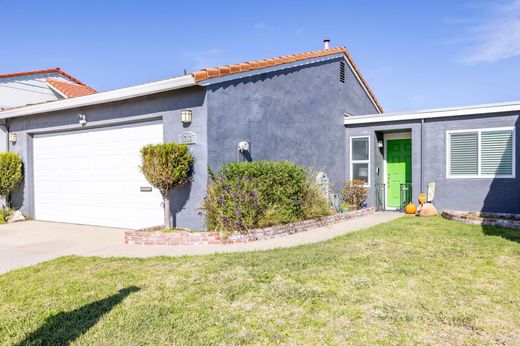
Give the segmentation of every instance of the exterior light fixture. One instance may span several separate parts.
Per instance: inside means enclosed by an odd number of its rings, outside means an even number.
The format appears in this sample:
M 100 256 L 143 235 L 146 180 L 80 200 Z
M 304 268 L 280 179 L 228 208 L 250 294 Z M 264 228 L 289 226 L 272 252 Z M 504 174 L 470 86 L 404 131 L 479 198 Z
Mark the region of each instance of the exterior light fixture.
M 11 144 L 15 144 L 17 141 L 17 133 L 15 132 L 10 132 L 9 135 L 9 141 Z
M 87 124 L 86 115 L 84 113 L 80 113 L 82 114 L 79 114 L 79 123 L 81 126 L 85 126 Z
M 190 124 L 192 121 L 192 110 L 186 109 L 182 110 L 181 111 L 181 120 L 183 124 Z
M 377 145 L 378 143 L 378 148 L 383 148 L 384 144 L 383 146 L 383 141 L 382 140 L 378 140 Z

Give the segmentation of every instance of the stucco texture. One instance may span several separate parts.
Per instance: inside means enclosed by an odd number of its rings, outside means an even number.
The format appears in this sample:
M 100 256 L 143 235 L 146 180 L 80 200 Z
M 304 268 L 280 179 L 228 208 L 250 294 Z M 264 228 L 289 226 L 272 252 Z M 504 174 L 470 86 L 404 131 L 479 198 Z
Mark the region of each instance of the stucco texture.
M 217 170 L 223 163 L 245 159 L 236 153 L 238 141 L 248 140 L 251 144 L 251 160 L 286 160 L 327 173 L 337 192 L 340 190 L 345 180 L 345 135 L 343 123 L 344 113 L 357 114 L 375 113 L 376 109 L 351 71 L 346 68 L 346 84 L 339 81 L 340 58 L 334 60 L 305 65 L 263 75 L 253 76 L 208 86 L 208 161 L 213 170 Z

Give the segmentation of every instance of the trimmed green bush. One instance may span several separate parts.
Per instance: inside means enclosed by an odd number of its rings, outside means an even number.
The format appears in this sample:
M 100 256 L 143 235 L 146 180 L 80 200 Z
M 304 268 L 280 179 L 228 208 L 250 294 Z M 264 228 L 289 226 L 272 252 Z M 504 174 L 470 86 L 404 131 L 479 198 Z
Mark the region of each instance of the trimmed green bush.
M 15 153 L 0 153 L 0 195 L 3 199 L 5 203 L 3 207 L 7 206 L 10 194 L 17 189 L 19 184 L 23 177 L 22 168 L 22 161 L 19 155 Z
M 150 184 L 159 190 L 163 198 L 164 210 L 164 222 L 167 229 L 172 229 L 170 205 L 168 196 L 174 190 L 190 181 L 192 174 L 194 159 L 190 153 L 187 146 L 183 144 L 167 143 L 168 144 L 148 145 L 141 149 L 142 164 L 140 168 L 145 177 Z
M 202 206 L 208 228 L 223 231 L 244 231 L 250 228 L 267 226 L 275 224 L 282 224 L 329 214 L 329 208 L 327 198 L 323 195 L 306 169 L 293 163 L 284 162 L 258 161 L 256 162 L 228 163 L 223 166 L 209 184 L 207 195 Z

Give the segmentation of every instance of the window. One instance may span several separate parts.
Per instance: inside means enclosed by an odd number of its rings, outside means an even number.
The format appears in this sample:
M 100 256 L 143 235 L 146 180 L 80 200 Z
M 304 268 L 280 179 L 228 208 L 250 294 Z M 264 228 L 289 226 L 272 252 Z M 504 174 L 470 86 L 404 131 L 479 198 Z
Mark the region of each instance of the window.
M 515 153 L 514 128 L 499 128 L 495 129 L 482 129 L 458 131 L 447 131 L 447 178 L 484 178 L 488 177 L 511 178 L 515 178 Z
M 370 184 L 370 141 L 368 136 L 364 137 L 350 137 L 350 152 L 351 156 L 350 169 L 350 178 L 353 179 L 363 180 L 368 188 Z

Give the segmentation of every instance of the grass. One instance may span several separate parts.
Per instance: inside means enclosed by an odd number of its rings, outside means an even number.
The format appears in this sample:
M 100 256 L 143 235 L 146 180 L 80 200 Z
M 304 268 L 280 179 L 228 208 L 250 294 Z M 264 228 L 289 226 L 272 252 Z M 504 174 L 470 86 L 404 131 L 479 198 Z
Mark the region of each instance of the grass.
M 175 258 L 115 259 L 64 257 L 0 276 L 0 344 L 66 344 L 70 342 L 82 345 L 101 344 L 121 345 L 202 344 L 394 344 L 453 344 L 457 345 L 520 344 L 520 230 L 476 226 L 445 220 L 439 217 L 425 218 L 405 217 L 397 220 L 321 243 L 274 251 Z

